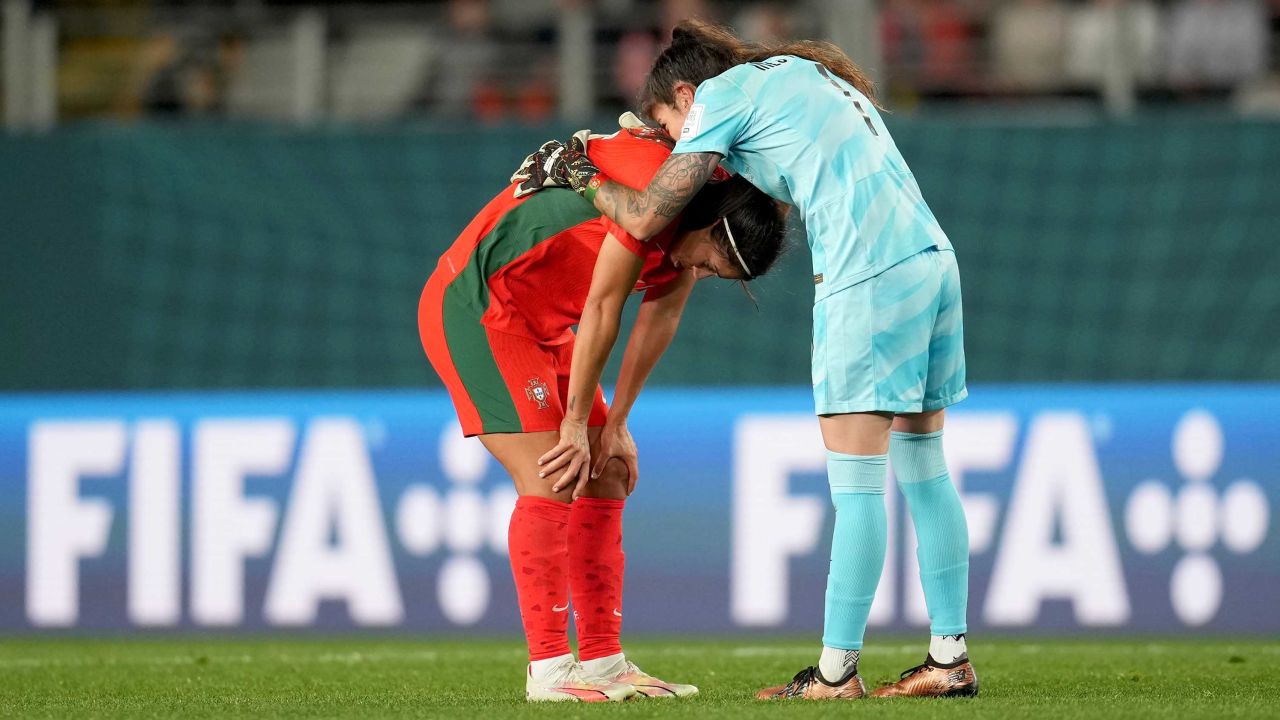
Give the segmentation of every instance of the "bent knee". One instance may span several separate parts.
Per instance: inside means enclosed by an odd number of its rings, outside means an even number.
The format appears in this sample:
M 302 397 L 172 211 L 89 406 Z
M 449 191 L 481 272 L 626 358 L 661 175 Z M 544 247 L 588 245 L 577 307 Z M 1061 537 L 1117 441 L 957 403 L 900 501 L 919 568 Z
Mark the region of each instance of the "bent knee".
M 892 431 L 914 434 L 927 434 L 943 429 L 945 418 L 945 409 L 927 411 L 919 413 L 899 414 L 894 418 L 892 425 Z
M 609 460 L 598 476 L 592 478 L 584 495 L 589 497 L 613 499 L 626 499 L 629 480 L 629 472 L 625 463 L 615 458 Z

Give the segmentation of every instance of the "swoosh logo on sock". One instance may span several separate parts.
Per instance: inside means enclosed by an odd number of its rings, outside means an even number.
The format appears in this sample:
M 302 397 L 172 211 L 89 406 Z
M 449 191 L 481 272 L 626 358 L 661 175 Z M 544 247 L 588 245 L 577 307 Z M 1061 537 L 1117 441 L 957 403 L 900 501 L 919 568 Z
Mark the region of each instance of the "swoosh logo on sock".
M 622 617 L 622 613 L 616 608 L 613 610 L 613 614 L 618 617 Z
M 562 607 L 553 606 L 553 612 L 563 612 L 567 610 L 569 606 L 567 604 Z

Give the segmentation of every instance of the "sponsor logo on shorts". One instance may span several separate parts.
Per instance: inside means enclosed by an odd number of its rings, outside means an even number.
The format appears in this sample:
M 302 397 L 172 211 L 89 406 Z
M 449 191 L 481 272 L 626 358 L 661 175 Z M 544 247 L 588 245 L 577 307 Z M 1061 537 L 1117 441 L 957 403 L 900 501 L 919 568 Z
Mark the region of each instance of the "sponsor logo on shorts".
M 548 409 L 550 396 L 548 385 L 540 379 L 535 377 L 529 380 L 528 385 L 525 389 L 526 396 L 531 400 L 537 403 L 539 410 Z

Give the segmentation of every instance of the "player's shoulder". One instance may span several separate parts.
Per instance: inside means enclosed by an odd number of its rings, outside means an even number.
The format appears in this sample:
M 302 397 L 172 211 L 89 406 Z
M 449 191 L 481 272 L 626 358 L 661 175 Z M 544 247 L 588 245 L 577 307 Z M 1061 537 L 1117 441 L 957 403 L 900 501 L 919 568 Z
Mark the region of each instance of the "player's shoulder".
M 752 67 L 751 63 L 747 63 L 734 66 L 718 75 L 703 81 L 697 88 L 697 94 L 702 95 L 710 93 L 735 92 L 745 92 L 745 86 L 750 84 Z
M 624 128 L 611 135 L 591 139 L 587 153 L 595 165 L 612 178 L 632 188 L 644 188 L 658 169 L 671 153 L 675 143 L 663 129 L 644 128 Z
M 602 162 L 641 162 L 657 160 L 660 164 L 670 153 L 676 142 L 662 128 L 639 127 L 637 128 L 623 128 L 612 134 L 592 137 L 588 149 L 588 154 L 598 166 Z
M 726 91 L 735 89 L 748 93 L 752 90 L 767 84 L 783 75 L 788 75 L 807 64 L 813 64 L 813 62 L 797 56 L 785 55 L 777 55 L 737 65 L 706 81 L 699 88 Z

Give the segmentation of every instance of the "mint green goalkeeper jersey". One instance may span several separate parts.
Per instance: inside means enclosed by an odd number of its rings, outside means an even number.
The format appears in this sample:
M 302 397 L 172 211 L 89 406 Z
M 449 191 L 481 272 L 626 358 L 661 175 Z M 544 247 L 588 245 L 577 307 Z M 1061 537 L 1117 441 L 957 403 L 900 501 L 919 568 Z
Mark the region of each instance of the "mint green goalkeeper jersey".
M 888 132 L 878 111 L 867 97 L 821 65 L 799 57 L 786 55 L 736 66 L 700 85 L 673 153 L 715 152 L 724 156 L 723 164 L 768 194 L 797 208 L 802 214 L 811 251 L 818 299 L 875 275 L 928 248 L 951 250 L 951 245 L 922 196 L 915 179 Z

